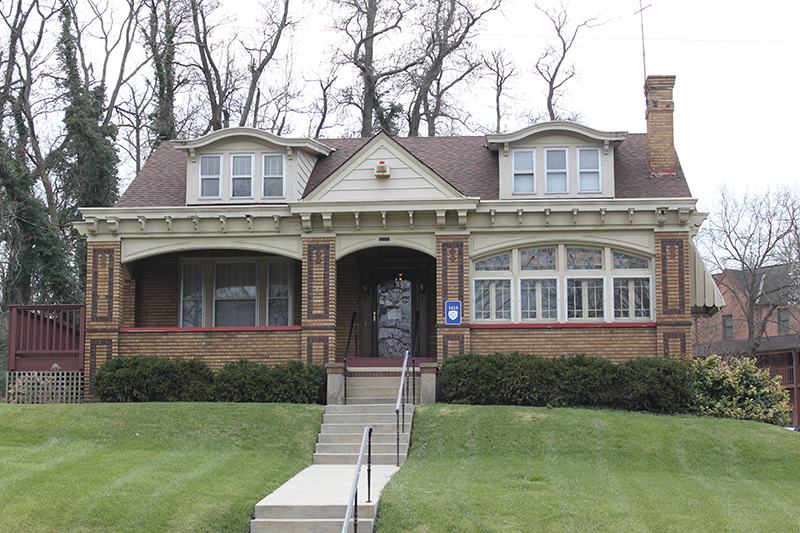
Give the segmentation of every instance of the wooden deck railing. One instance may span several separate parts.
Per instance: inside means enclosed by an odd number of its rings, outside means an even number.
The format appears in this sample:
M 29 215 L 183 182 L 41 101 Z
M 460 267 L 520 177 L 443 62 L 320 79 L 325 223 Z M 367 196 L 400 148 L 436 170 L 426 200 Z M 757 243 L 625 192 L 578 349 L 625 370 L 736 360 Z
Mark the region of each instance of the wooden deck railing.
M 83 371 L 84 357 L 85 305 L 32 305 L 30 306 L 10 306 L 8 371 L 50 371 L 54 363 L 58 364 L 61 371 Z
M 771 366 L 770 369 L 770 377 L 773 378 L 776 376 L 781 376 L 781 383 L 784 388 L 793 387 L 794 385 L 794 368 L 791 366 Z

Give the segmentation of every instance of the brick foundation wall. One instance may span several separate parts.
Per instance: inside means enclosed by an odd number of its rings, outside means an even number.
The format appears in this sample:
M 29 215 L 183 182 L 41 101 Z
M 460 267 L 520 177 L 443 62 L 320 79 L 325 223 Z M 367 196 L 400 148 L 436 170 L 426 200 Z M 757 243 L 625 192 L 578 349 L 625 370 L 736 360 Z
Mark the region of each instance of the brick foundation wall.
M 243 358 L 257 363 L 274 365 L 296 359 L 301 361 L 301 333 L 298 329 L 277 331 L 195 331 L 186 329 L 181 331 L 125 332 L 119 333 L 119 356 L 130 357 L 138 355 L 168 357 L 172 359 L 183 358 L 196 358 L 204 361 L 216 372 L 226 364 Z
M 568 328 L 472 328 L 470 350 L 475 353 L 487 354 L 496 352 L 507 353 L 517 351 L 549 357 L 576 354 L 605 358 L 617 362 L 641 356 L 651 357 L 659 356 L 656 327 L 583 327 Z

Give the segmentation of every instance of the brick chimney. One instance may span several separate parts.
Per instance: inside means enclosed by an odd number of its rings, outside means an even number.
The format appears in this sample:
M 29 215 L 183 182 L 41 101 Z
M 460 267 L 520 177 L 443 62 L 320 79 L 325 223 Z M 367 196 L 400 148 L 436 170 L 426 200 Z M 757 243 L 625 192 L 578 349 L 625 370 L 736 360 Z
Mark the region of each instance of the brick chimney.
M 647 149 L 649 166 L 652 177 L 663 177 L 675 175 L 676 158 L 674 145 L 673 124 L 673 114 L 674 110 L 673 91 L 676 76 L 648 76 L 645 83 L 647 132 Z

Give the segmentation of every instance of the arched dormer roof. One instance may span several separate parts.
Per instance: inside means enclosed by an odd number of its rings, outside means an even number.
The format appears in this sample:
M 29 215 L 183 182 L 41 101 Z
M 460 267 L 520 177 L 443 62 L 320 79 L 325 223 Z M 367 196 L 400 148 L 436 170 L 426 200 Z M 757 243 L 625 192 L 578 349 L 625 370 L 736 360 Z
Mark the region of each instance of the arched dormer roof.
M 514 132 L 498 134 L 485 134 L 488 149 L 496 151 L 502 149 L 505 145 L 546 135 L 553 135 L 562 134 L 600 143 L 609 143 L 613 149 L 623 142 L 627 136 L 627 132 L 606 132 L 594 129 L 577 123 L 565 121 L 549 121 L 535 124 Z
M 319 155 L 328 156 L 334 149 L 314 139 L 306 138 L 293 138 L 281 137 L 259 129 L 248 127 L 234 127 L 215 131 L 195 139 L 185 140 L 171 140 L 174 148 L 191 152 L 219 141 L 232 140 L 238 138 L 248 138 L 252 140 L 261 141 L 277 146 L 288 148 L 303 149 Z

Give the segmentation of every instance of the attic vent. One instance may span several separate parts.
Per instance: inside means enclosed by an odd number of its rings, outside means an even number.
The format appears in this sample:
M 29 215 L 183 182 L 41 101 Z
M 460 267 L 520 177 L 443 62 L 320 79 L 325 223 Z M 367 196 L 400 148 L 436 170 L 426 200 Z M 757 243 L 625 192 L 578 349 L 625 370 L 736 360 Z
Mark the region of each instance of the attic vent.
M 386 178 L 390 177 L 390 168 L 388 164 L 384 161 L 380 161 L 375 168 L 375 178 Z

